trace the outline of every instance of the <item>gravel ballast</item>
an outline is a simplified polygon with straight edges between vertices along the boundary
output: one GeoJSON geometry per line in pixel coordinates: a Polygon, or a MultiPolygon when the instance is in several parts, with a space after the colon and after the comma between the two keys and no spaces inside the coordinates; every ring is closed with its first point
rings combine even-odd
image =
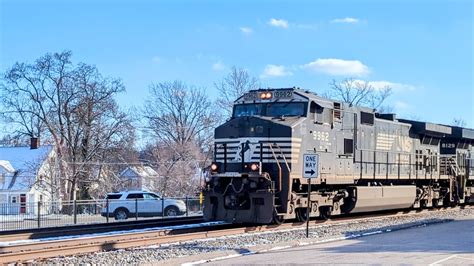
{"type": "Polygon", "coordinates": [[[464,209],[456,209],[410,214],[403,216],[394,216],[382,218],[371,218],[334,224],[321,224],[310,227],[309,238],[306,238],[306,231],[304,227],[274,231],[244,234],[170,244],[131,249],[127,249],[76,256],[55,258],[47,260],[46,263],[59,264],[104,264],[109,265],[162,263],[172,259],[202,254],[216,253],[231,252],[235,254],[261,251],[263,247],[269,247],[282,244],[294,246],[304,243],[312,243],[338,239],[358,237],[370,234],[390,231],[452,221],[453,220],[474,217],[474,207],[464,209]]]}

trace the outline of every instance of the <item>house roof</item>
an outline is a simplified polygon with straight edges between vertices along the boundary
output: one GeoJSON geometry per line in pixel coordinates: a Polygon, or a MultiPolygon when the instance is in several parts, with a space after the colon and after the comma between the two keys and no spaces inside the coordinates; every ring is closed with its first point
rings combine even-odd
{"type": "Polygon", "coordinates": [[[11,165],[9,161],[4,160],[0,160],[0,174],[3,171],[5,171],[9,173],[14,173],[15,171],[15,170],[12,165],[11,165]],[[2,167],[3,169],[3,170],[1,169],[2,167]]]}
{"type": "Polygon", "coordinates": [[[129,170],[133,171],[137,176],[142,177],[158,177],[159,174],[152,168],[149,166],[130,166],[121,172],[120,177],[127,177],[123,175],[129,170]]]}
{"type": "Polygon", "coordinates": [[[44,145],[46,146],[41,146],[36,149],[30,149],[30,147],[0,147],[0,167],[6,170],[6,173],[4,182],[0,184],[0,190],[9,190],[13,191],[22,190],[30,190],[32,185],[35,183],[38,170],[39,170],[45,160],[53,149],[53,145],[44,145]]]}

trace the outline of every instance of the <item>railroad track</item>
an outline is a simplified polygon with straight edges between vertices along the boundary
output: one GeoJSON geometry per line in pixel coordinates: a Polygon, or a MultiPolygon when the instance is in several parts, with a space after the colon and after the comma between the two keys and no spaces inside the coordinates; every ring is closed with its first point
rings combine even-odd
{"type": "Polygon", "coordinates": [[[168,226],[179,225],[203,222],[203,216],[192,216],[190,217],[182,217],[168,218],[152,219],[133,221],[126,221],[103,224],[94,224],[56,227],[46,228],[39,228],[23,230],[8,231],[0,232],[0,242],[7,242],[21,240],[39,239],[64,236],[72,236],[96,233],[101,233],[124,230],[141,229],[160,226],[168,226]]]}
{"type": "MultiPolygon", "coordinates": [[[[124,233],[117,235],[106,235],[92,236],[70,239],[36,242],[0,247],[0,263],[23,262],[33,260],[39,260],[53,257],[77,255],[80,254],[119,249],[130,248],[187,241],[248,233],[281,230],[293,228],[304,227],[306,223],[294,222],[290,222],[279,225],[264,225],[243,227],[238,225],[226,224],[204,225],[199,227],[195,227],[174,229],[159,229],[151,231],[142,232],[124,233]]],[[[382,213],[340,216],[328,221],[314,220],[310,221],[310,225],[316,225],[324,223],[331,224],[345,223],[349,221],[354,222],[363,220],[388,217],[402,215],[415,215],[435,210],[417,210],[386,213],[382,213]]]]}

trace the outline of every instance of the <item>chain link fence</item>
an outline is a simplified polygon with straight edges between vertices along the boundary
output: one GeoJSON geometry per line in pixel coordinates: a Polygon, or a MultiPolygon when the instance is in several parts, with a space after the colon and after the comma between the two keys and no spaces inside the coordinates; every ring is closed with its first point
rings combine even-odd
{"type": "Polygon", "coordinates": [[[141,198],[121,200],[113,199],[95,200],[59,201],[53,201],[14,203],[0,203],[0,231],[4,231],[65,226],[90,224],[113,223],[118,221],[151,219],[193,216],[202,216],[202,201],[198,198],[184,198],[159,198],[151,199],[141,198]]]}

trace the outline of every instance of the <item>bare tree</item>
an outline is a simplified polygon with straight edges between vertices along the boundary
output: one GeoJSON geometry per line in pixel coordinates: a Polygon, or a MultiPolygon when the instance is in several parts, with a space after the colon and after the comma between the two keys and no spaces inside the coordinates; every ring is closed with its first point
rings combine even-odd
{"type": "Polygon", "coordinates": [[[171,143],[156,143],[147,146],[143,152],[141,159],[158,171],[159,178],[157,184],[159,185],[155,189],[165,196],[182,196],[195,194],[199,188],[199,180],[198,171],[206,165],[210,163],[208,159],[199,147],[190,143],[188,146],[188,150],[193,155],[184,160],[176,152],[175,144],[171,143]]]}
{"type": "Polygon", "coordinates": [[[334,80],[330,83],[330,87],[326,94],[327,97],[338,99],[351,105],[357,105],[366,106],[375,109],[381,108],[383,102],[392,94],[392,90],[389,86],[379,89],[380,88],[375,88],[369,83],[371,82],[357,80],[353,78],[349,78],[339,82],[334,80]]]}
{"type": "Polygon", "coordinates": [[[150,96],[143,111],[146,123],[146,128],[150,130],[157,140],[152,146],[148,148],[145,157],[155,165],[163,179],[162,193],[168,195],[170,191],[177,192],[190,192],[198,187],[192,180],[196,170],[203,167],[207,164],[206,160],[212,140],[213,129],[219,119],[218,113],[203,90],[194,87],[190,87],[179,81],[155,84],[150,87],[150,96]]]}
{"type": "Polygon", "coordinates": [[[387,105],[381,105],[381,106],[377,108],[377,112],[380,113],[386,114],[390,113],[394,113],[395,111],[393,106],[387,105]]]}
{"type": "Polygon", "coordinates": [[[212,135],[212,129],[217,120],[217,114],[207,95],[200,89],[189,87],[182,82],[178,81],[155,84],[151,86],[149,100],[145,103],[144,115],[147,122],[147,127],[161,140],[171,143],[175,143],[183,145],[193,141],[200,140],[202,145],[206,143],[212,135]]]}
{"type": "Polygon", "coordinates": [[[21,146],[21,145],[26,143],[26,140],[23,140],[20,135],[14,134],[4,134],[0,139],[0,147],[4,146],[5,147],[10,147],[21,146]]]}
{"type": "Polygon", "coordinates": [[[236,68],[235,66],[231,68],[231,72],[219,82],[214,84],[220,94],[218,99],[216,103],[222,111],[225,118],[231,117],[233,103],[237,98],[241,96],[246,92],[253,89],[259,89],[260,83],[258,79],[250,75],[246,70],[241,68],[236,68]]]}
{"type": "Polygon", "coordinates": [[[30,136],[40,137],[54,143],[59,162],[58,167],[62,179],[63,193],[68,199],[76,199],[76,188],[81,188],[82,198],[89,198],[88,188],[95,169],[88,163],[99,160],[103,160],[110,155],[108,151],[110,145],[123,137],[123,132],[130,130],[130,122],[125,114],[120,111],[114,97],[118,93],[124,91],[124,87],[120,80],[104,78],[95,67],[84,64],[74,65],[71,61],[71,52],[67,51],[62,53],[48,54],[38,59],[34,64],[17,63],[9,70],[5,74],[0,90],[2,108],[7,119],[19,125],[18,132],[30,136]]]}

